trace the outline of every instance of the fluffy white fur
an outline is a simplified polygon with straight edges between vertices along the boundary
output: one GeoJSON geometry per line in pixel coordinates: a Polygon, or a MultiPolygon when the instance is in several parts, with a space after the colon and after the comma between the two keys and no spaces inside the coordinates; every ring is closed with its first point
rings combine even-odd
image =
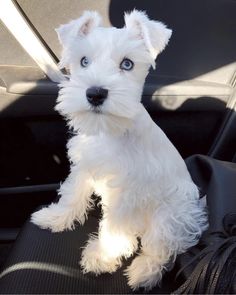
{"type": "Polygon", "coordinates": [[[100,27],[100,16],[95,12],[85,12],[82,17],[60,27],[57,31],[63,47],[61,66],[70,68],[70,79],[62,84],[56,108],[66,119],[75,132],[75,136],[68,142],[68,154],[72,164],[70,174],[59,190],[61,197],[59,201],[33,214],[31,221],[43,228],[47,228],[54,232],[72,229],[75,221],[84,223],[88,211],[93,205],[91,198],[93,192],[100,196],[103,212],[98,235],[91,236],[82,254],[81,265],[84,272],[93,272],[97,274],[104,272],[114,272],[121,264],[121,257],[130,257],[137,249],[137,238],[140,237],[142,247],[139,254],[125,272],[132,290],[141,287],[149,290],[159,282],[168,262],[175,260],[177,254],[181,253],[197,243],[202,233],[207,227],[207,220],[204,208],[200,205],[198,189],[192,180],[182,158],[163,132],[152,120],[140,101],[144,82],[151,65],[155,65],[155,58],[165,47],[171,35],[171,31],[160,22],[150,21],[144,12],[135,11],[125,15],[125,27],[121,29],[100,27]],[[99,86],[108,89],[108,97],[101,106],[95,110],[87,101],[86,90],[93,86],[99,86]],[[121,70],[119,66],[124,57],[134,61],[134,68],[130,71],[121,70]],[[89,65],[85,68],[81,67],[80,60],[84,55],[89,59],[89,65]]]}

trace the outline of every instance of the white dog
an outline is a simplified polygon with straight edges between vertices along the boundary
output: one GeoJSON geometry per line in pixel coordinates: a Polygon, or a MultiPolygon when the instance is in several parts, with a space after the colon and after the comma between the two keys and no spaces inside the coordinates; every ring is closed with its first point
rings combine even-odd
{"type": "Polygon", "coordinates": [[[69,125],[77,132],[68,144],[68,153],[72,164],[70,174],[59,190],[61,197],[58,203],[54,203],[32,215],[32,222],[43,228],[56,232],[73,229],[75,220],[84,224],[88,211],[93,205],[91,197],[93,192],[101,197],[103,215],[97,236],[91,236],[82,254],[81,265],[84,272],[93,272],[97,274],[105,272],[114,272],[121,264],[122,257],[130,257],[138,248],[137,238],[141,239],[141,249],[138,255],[127,269],[125,274],[132,289],[143,287],[147,290],[156,285],[160,280],[168,262],[175,260],[177,254],[181,253],[197,243],[203,231],[207,226],[206,214],[199,201],[199,193],[189,174],[184,161],[163,132],[152,120],[140,101],[143,87],[150,65],[155,66],[155,58],[165,48],[172,32],[162,23],[149,20],[145,13],[135,10],[129,14],[125,14],[125,27],[120,29],[114,28],[105,28],[100,26],[100,16],[95,12],[85,12],[80,18],[60,27],[57,31],[63,50],[60,66],[69,68],[70,72],[69,80],[62,83],[58,99],[56,109],[67,118],[69,125]]]}

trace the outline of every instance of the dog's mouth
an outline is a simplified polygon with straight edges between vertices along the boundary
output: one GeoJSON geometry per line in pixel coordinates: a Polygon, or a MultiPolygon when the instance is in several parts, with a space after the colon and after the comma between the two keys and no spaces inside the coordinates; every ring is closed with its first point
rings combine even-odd
{"type": "Polygon", "coordinates": [[[91,106],[90,108],[91,112],[95,113],[96,114],[102,114],[102,110],[100,106],[91,106]]]}

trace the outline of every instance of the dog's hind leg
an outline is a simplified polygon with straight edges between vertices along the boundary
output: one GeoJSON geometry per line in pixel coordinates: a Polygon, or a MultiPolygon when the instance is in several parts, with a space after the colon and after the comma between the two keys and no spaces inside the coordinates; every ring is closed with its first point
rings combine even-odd
{"type": "Polygon", "coordinates": [[[139,289],[137,288],[143,287],[147,291],[153,288],[156,284],[160,282],[162,278],[162,273],[165,268],[165,264],[167,263],[171,256],[168,248],[165,244],[161,239],[157,239],[149,240],[153,237],[151,232],[144,235],[141,240],[142,246],[142,250],[139,256],[136,257],[128,268],[126,269],[125,274],[127,277],[129,286],[134,290],[139,289]],[[151,235],[148,237],[149,233],[151,235]]]}
{"type": "Polygon", "coordinates": [[[178,251],[178,243],[176,243],[179,239],[178,233],[181,233],[181,228],[175,221],[171,219],[172,212],[170,212],[170,206],[166,205],[155,207],[153,205],[153,211],[149,213],[149,216],[146,221],[146,225],[141,237],[141,253],[133,261],[130,266],[126,269],[125,274],[128,279],[128,283],[133,290],[143,287],[147,291],[149,290],[161,281],[163,272],[165,269],[168,262],[170,262],[171,258],[175,258],[175,256],[178,251]]]}
{"type": "Polygon", "coordinates": [[[129,234],[123,229],[112,227],[110,225],[109,219],[105,218],[100,222],[99,232],[98,236],[91,236],[82,254],[81,265],[84,272],[93,272],[99,274],[105,272],[113,273],[121,265],[121,258],[123,257],[127,258],[131,256],[137,248],[137,240],[135,236],[129,234]]]}
{"type": "Polygon", "coordinates": [[[90,178],[88,173],[81,172],[74,166],[69,176],[61,186],[59,190],[61,197],[58,203],[54,203],[32,214],[31,221],[42,228],[49,229],[53,232],[59,232],[68,229],[73,229],[74,224],[75,220],[82,224],[84,223],[88,209],[93,205],[91,201],[91,196],[93,192],[93,188],[90,182],[90,178]]]}
{"type": "Polygon", "coordinates": [[[170,263],[173,263],[177,255],[177,254],[185,252],[188,248],[194,246],[197,242],[206,223],[206,220],[204,211],[198,204],[198,200],[191,200],[186,199],[184,203],[177,198],[177,201],[172,201],[172,205],[168,202],[158,207],[151,212],[146,225],[146,229],[141,236],[142,251],[139,256],[135,258],[131,265],[127,269],[126,274],[128,278],[128,283],[134,290],[140,287],[144,287],[147,291],[160,282],[164,271],[170,263]]]}

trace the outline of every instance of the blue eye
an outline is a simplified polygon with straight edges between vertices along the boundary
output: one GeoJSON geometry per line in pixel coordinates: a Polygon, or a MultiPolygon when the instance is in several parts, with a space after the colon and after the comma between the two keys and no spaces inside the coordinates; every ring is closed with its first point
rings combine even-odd
{"type": "Polygon", "coordinates": [[[87,67],[89,64],[89,59],[85,56],[83,57],[82,58],[80,62],[81,66],[83,67],[87,67]]]}
{"type": "Polygon", "coordinates": [[[120,69],[128,71],[132,70],[134,66],[134,64],[130,59],[126,58],[124,58],[120,64],[120,69]]]}

